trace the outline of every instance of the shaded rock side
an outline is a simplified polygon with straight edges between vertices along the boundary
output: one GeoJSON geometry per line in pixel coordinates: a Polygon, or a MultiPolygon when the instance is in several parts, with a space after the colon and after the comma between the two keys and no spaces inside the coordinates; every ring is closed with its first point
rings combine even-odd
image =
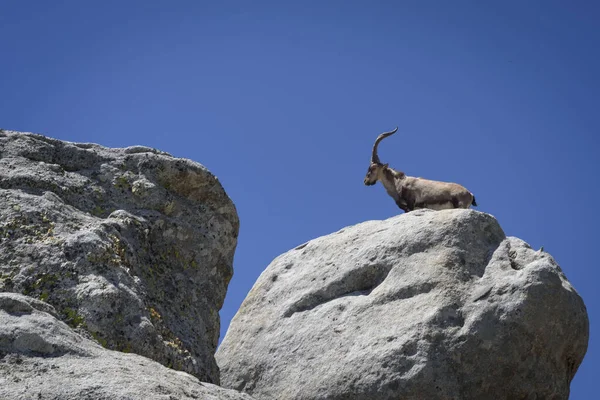
{"type": "Polygon", "coordinates": [[[186,373],[172,370],[142,356],[108,350],[74,332],[70,327],[56,318],[56,311],[44,302],[23,295],[12,293],[0,293],[0,399],[25,400],[35,399],[46,400],[115,400],[162,399],[251,400],[250,396],[207,383],[202,383],[196,378],[186,373]]]}
{"type": "Polygon", "coordinates": [[[383,221],[366,222],[311,241],[276,258],[261,275],[234,318],[216,356],[223,386],[247,392],[257,399],[326,399],[330,400],[387,399],[568,399],[570,384],[587,348],[589,323],[583,302],[550,254],[533,250],[520,239],[506,236],[493,216],[471,210],[419,210],[383,221]]]}
{"type": "Polygon", "coordinates": [[[214,355],[218,341],[220,325],[218,312],[223,303],[227,286],[232,276],[232,265],[239,227],[236,209],[215,176],[200,164],[143,146],[112,149],[93,144],[63,142],[39,135],[2,131],[0,137],[0,291],[21,293],[41,300],[55,307],[58,317],[83,335],[96,341],[106,348],[143,355],[169,367],[187,372],[204,381],[218,383],[219,377],[214,355]]]}

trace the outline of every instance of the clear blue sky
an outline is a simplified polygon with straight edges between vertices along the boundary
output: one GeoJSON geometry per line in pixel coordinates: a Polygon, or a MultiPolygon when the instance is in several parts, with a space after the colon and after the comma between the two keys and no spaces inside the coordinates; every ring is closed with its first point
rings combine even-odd
{"type": "Polygon", "coordinates": [[[536,248],[542,246],[555,257],[588,306],[592,326],[589,351],[572,385],[572,399],[595,399],[600,366],[599,299],[598,230],[600,218],[595,202],[599,200],[600,66],[600,3],[589,1],[410,1],[299,1],[295,2],[229,1],[47,1],[5,0],[0,3],[0,128],[35,132],[70,141],[96,142],[108,146],[147,145],[201,162],[217,175],[239,210],[241,228],[234,275],[222,313],[223,332],[256,278],[274,257],[307,240],[365,220],[388,218],[400,212],[381,186],[365,187],[362,182],[375,136],[398,125],[399,133],[382,144],[380,158],[410,175],[463,183],[476,195],[480,210],[496,215],[507,234],[520,237],[536,248]]]}

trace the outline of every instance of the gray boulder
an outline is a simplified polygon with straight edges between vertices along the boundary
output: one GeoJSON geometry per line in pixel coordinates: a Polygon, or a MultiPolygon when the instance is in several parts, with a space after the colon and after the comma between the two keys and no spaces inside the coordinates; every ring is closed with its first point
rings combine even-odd
{"type": "Polygon", "coordinates": [[[202,383],[196,378],[186,373],[172,370],[142,356],[108,350],[76,333],[67,325],[56,318],[56,311],[46,303],[23,295],[12,293],[0,293],[0,399],[25,400],[35,399],[48,400],[108,400],[161,399],[251,400],[250,396],[207,383],[202,383]]]}
{"type": "Polygon", "coordinates": [[[276,258],[261,275],[234,318],[216,356],[221,372],[221,386],[246,392],[258,399],[326,399],[331,400],[388,399],[568,399],[570,383],[587,349],[589,325],[585,305],[552,257],[545,252],[532,250],[523,240],[506,236],[495,219],[487,214],[471,210],[419,210],[382,221],[366,222],[311,241],[276,258]]]}
{"type": "Polygon", "coordinates": [[[214,357],[220,331],[219,310],[223,303],[227,286],[232,276],[232,264],[239,226],[236,210],[217,179],[203,165],[142,146],[112,149],[93,144],[69,143],[38,135],[0,130],[0,291],[22,293],[54,306],[57,317],[86,337],[109,349],[135,353],[153,359],[166,366],[192,374],[203,381],[219,383],[219,376],[214,357]]]}

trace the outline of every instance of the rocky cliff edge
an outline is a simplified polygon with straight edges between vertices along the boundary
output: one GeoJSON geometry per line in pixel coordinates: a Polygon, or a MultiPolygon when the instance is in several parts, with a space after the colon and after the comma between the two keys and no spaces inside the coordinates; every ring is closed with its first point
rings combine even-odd
{"type": "Polygon", "coordinates": [[[0,291],[19,293],[50,305],[58,318],[84,337],[94,341],[107,349],[139,354],[171,368],[187,372],[206,382],[219,383],[219,374],[214,358],[220,327],[218,312],[223,303],[228,283],[232,276],[232,266],[239,226],[238,217],[234,206],[215,176],[200,164],[143,146],[114,149],[86,143],[71,143],[33,134],[0,131],[0,283],[0,291]]]}

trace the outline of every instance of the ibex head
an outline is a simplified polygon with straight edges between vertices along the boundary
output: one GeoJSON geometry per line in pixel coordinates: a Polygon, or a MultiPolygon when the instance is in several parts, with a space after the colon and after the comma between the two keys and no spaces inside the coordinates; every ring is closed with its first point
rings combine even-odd
{"type": "Polygon", "coordinates": [[[372,152],[371,162],[365,178],[364,180],[364,184],[370,186],[375,184],[380,178],[383,170],[388,167],[388,164],[382,164],[377,154],[377,149],[380,142],[385,138],[395,133],[398,129],[398,127],[391,131],[380,134],[377,138],[375,142],[373,147],[372,152]]]}

